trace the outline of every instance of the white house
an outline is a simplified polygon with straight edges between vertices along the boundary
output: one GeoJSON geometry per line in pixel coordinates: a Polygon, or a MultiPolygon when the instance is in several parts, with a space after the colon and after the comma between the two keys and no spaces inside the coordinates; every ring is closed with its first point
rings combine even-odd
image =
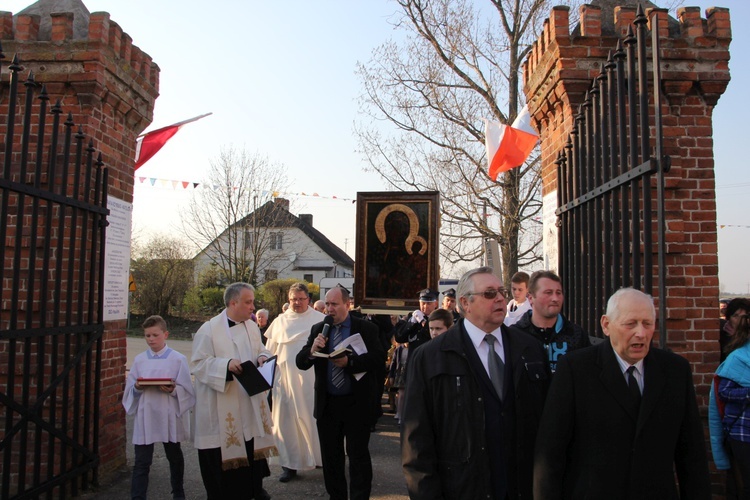
{"type": "Polygon", "coordinates": [[[322,278],[345,278],[353,276],[354,260],[313,226],[313,218],[311,214],[302,214],[296,216],[289,212],[289,201],[282,198],[276,198],[260,207],[226,230],[215,240],[204,248],[194,259],[197,277],[208,266],[215,265],[228,258],[248,261],[247,266],[256,266],[257,284],[276,279],[286,279],[291,278],[310,283],[319,283],[322,278]],[[258,253],[257,263],[253,257],[253,251],[258,253]]]}

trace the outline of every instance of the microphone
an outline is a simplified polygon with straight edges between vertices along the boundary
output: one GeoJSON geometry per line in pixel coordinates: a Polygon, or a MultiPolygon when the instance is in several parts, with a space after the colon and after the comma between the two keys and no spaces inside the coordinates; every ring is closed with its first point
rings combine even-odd
{"type": "Polygon", "coordinates": [[[324,320],[323,324],[322,334],[327,340],[329,336],[329,332],[330,328],[334,321],[333,317],[331,315],[327,315],[324,320]]]}

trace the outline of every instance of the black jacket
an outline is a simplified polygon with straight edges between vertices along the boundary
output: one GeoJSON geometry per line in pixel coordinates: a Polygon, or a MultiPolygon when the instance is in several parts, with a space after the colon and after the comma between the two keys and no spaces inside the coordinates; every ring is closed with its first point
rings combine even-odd
{"type": "Polygon", "coordinates": [[[699,414],[690,366],[687,360],[675,354],[652,347],[645,358],[643,395],[639,408],[633,401],[610,341],[606,340],[598,345],[571,353],[562,358],[552,382],[539,430],[536,453],[534,484],[535,500],[588,499],[634,500],[707,500],[712,497],[702,420],[699,414]],[[679,482],[679,494],[674,474],[679,482]]]}
{"type": "MultiPolygon", "coordinates": [[[[356,418],[366,420],[371,426],[382,413],[380,406],[380,396],[383,390],[383,381],[380,376],[384,369],[386,357],[378,338],[378,329],[374,324],[366,320],[357,318],[350,315],[351,323],[351,336],[359,332],[369,352],[361,355],[351,355],[347,366],[343,371],[353,377],[354,373],[367,372],[358,382],[352,377],[354,395],[356,402],[355,408],[356,418]]],[[[303,371],[315,366],[315,400],[314,415],[317,419],[322,416],[327,399],[327,366],[329,362],[326,358],[309,358],[312,343],[322,330],[323,321],[312,326],[310,335],[306,344],[296,356],[296,366],[303,371]]]]}
{"type": "Polygon", "coordinates": [[[429,328],[429,320],[425,317],[423,326],[421,322],[415,323],[410,321],[412,316],[411,313],[405,319],[398,322],[394,329],[394,337],[397,343],[409,343],[410,348],[410,352],[414,352],[416,348],[431,340],[429,328]]]}
{"type": "Polygon", "coordinates": [[[562,318],[562,328],[556,332],[555,328],[540,328],[535,326],[531,321],[532,311],[528,311],[514,325],[510,326],[511,331],[529,334],[543,344],[547,354],[551,373],[555,373],[557,363],[560,356],[577,349],[590,346],[591,342],[589,337],[583,329],[578,325],[571,322],[561,314],[558,316],[562,318]]]}
{"type": "Polygon", "coordinates": [[[418,499],[477,499],[492,498],[494,472],[490,466],[492,452],[498,452],[508,474],[508,498],[531,499],[533,451],[537,429],[549,381],[546,359],[541,345],[530,336],[514,334],[503,327],[503,338],[506,357],[506,374],[510,373],[514,385],[506,392],[505,404],[499,401],[467,333],[462,319],[445,333],[410,354],[408,362],[408,383],[402,418],[402,462],[410,497],[418,499]],[[488,443],[485,412],[489,408],[497,408],[503,417],[500,430],[503,450],[488,443]],[[512,415],[506,415],[507,408],[512,408],[512,415]]]}

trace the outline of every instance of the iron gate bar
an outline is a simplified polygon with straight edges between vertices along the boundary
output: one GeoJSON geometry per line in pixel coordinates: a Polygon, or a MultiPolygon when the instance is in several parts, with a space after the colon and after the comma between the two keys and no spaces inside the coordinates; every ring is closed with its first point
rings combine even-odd
{"type": "MultiPolygon", "coordinates": [[[[611,178],[610,150],[609,117],[607,112],[609,108],[609,97],[607,93],[607,84],[606,63],[601,66],[600,74],[596,79],[599,87],[600,101],[599,113],[601,120],[601,131],[602,137],[601,146],[601,160],[603,177],[600,181],[611,178]]],[[[611,248],[612,244],[611,225],[612,201],[613,197],[611,192],[602,200],[603,236],[603,245],[607,248],[611,248]],[[605,210],[610,213],[605,215],[605,210]]],[[[604,305],[607,291],[611,289],[614,270],[612,266],[612,258],[610,252],[604,252],[604,260],[603,264],[605,272],[603,278],[602,288],[600,296],[600,306],[604,305]]]]}
{"type": "MultiPolygon", "coordinates": [[[[617,134],[619,138],[618,144],[619,162],[619,174],[627,173],[627,151],[626,118],[625,100],[626,96],[625,87],[625,61],[627,55],[623,48],[622,40],[618,40],[614,57],[616,69],[617,83],[617,113],[618,127],[617,134]]],[[[620,191],[620,202],[621,206],[620,217],[621,227],[619,232],[622,236],[622,261],[621,286],[626,287],[631,286],[630,273],[630,261],[627,257],[630,246],[630,236],[628,232],[629,223],[628,186],[622,184],[620,191]]]]}
{"type": "Polygon", "coordinates": [[[654,12],[652,16],[652,63],[654,74],[654,98],[655,116],[654,125],[656,138],[655,143],[655,155],[658,160],[658,165],[656,178],[657,182],[657,229],[659,237],[658,244],[657,266],[660,272],[658,281],[659,299],[659,329],[660,347],[667,348],[668,342],[666,323],[667,315],[666,274],[666,231],[665,200],[665,175],[670,169],[670,158],[664,155],[663,138],[663,125],[661,109],[662,98],[661,79],[660,48],[658,35],[659,31],[659,24],[658,15],[654,12]]]}
{"type": "Polygon", "coordinates": [[[109,211],[106,207],[65,197],[56,193],[49,192],[43,189],[28,185],[8,179],[0,178],[0,189],[5,189],[33,196],[41,200],[50,201],[64,206],[73,207],[95,213],[107,215],[109,211]]]}
{"type": "MultiPolygon", "coordinates": [[[[602,182],[602,156],[601,137],[602,139],[601,101],[599,93],[599,77],[596,77],[591,87],[591,115],[593,119],[592,127],[594,135],[594,186],[599,186],[602,182]]],[[[597,198],[594,202],[594,251],[595,269],[603,269],[603,251],[604,237],[602,233],[604,224],[602,213],[604,206],[604,202],[603,198],[597,198]]],[[[594,299],[592,302],[597,311],[601,311],[601,297],[604,292],[604,273],[600,273],[594,272],[594,299]]]]}
{"type": "MultiPolygon", "coordinates": [[[[605,163],[607,167],[606,178],[611,178],[617,176],[617,143],[615,139],[617,122],[615,113],[616,109],[615,93],[616,89],[614,74],[616,66],[613,54],[611,50],[604,66],[607,97],[607,107],[608,129],[609,159],[605,163]]],[[[611,243],[613,249],[611,267],[611,283],[607,286],[607,290],[616,289],[621,286],[621,280],[616,270],[622,266],[618,250],[620,246],[620,232],[616,230],[620,223],[620,209],[618,193],[612,192],[610,200],[611,225],[609,229],[613,239],[611,243]]]]}
{"type": "MultiPolygon", "coordinates": [[[[23,182],[26,176],[26,163],[28,159],[28,141],[30,134],[31,118],[31,106],[33,102],[33,93],[31,89],[35,86],[33,73],[30,72],[24,84],[26,91],[25,107],[23,117],[21,152],[21,165],[19,178],[23,182]]],[[[23,235],[19,235],[18,228],[23,226],[25,214],[25,195],[21,192],[18,196],[16,219],[16,233],[14,249],[14,262],[19,262],[21,258],[23,235]]],[[[31,338],[24,341],[23,374],[31,373],[31,338]]],[[[21,399],[24,407],[29,407],[30,389],[25,383],[22,387],[21,399]]],[[[11,304],[17,303],[21,292],[20,287],[12,287],[11,304]]],[[[21,441],[19,452],[20,456],[26,456],[27,450],[27,440],[25,436],[21,441]]],[[[25,484],[26,478],[26,468],[18,470],[18,484],[25,484]]],[[[12,282],[19,283],[21,270],[19,266],[14,266],[12,282]]],[[[26,437],[28,433],[28,422],[24,420],[21,431],[26,437]]],[[[16,308],[13,308],[12,315],[17,313],[16,308]]],[[[29,313],[27,310],[27,318],[29,313]]]]}
{"type": "MultiPolygon", "coordinates": [[[[648,19],[641,11],[640,16],[636,16],[634,23],[636,27],[638,58],[638,81],[640,128],[640,143],[641,161],[645,161],[650,155],[650,144],[648,102],[648,84],[646,42],[646,35],[648,19]]],[[[643,291],[651,295],[653,291],[652,278],[653,274],[652,229],[644,224],[643,233],[643,291]]],[[[645,177],[642,183],[643,209],[643,221],[652,221],[651,177],[645,177]]]]}
{"type": "MultiPolygon", "coordinates": [[[[628,117],[629,144],[627,149],[630,169],[635,168],[638,164],[638,130],[636,90],[637,83],[636,68],[636,58],[635,45],[637,41],[631,26],[624,41],[627,57],[627,84],[629,110],[628,117]]],[[[630,184],[630,215],[629,228],[631,240],[632,270],[632,287],[641,288],[640,240],[639,201],[637,179],[630,184]]]]}
{"type": "Polygon", "coordinates": [[[624,185],[628,185],[644,175],[658,172],[658,163],[653,158],[649,160],[633,169],[604,184],[556,209],[555,214],[560,215],[574,208],[582,205],[624,185]]]}

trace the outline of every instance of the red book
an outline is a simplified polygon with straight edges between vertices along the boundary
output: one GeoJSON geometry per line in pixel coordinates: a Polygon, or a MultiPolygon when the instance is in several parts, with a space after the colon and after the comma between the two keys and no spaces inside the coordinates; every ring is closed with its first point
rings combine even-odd
{"type": "Polygon", "coordinates": [[[174,380],[170,378],[153,378],[139,377],[136,382],[141,386],[165,386],[174,385],[174,380]]]}

